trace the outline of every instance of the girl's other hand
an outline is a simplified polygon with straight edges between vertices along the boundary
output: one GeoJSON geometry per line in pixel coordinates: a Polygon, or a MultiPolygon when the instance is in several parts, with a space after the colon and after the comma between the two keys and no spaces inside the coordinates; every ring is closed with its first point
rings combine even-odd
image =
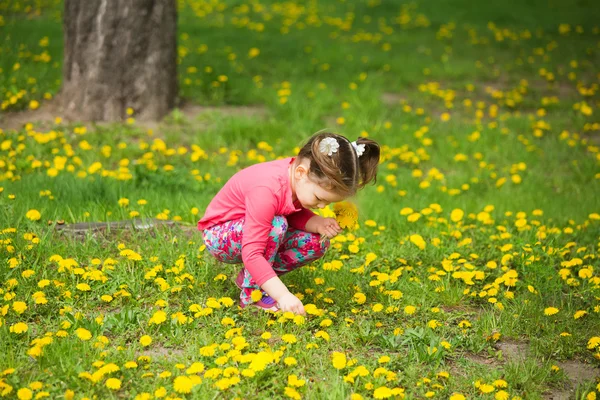
{"type": "Polygon", "coordinates": [[[305,315],[306,313],[303,305],[301,301],[294,295],[290,291],[281,297],[278,301],[278,306],[281,311],[284,312],[290,311],[298,315],[305,315]]]}
{"type": "Polygon", "coordinates": [[[316,229],[319,234],[328,238],[332,238],[339,234],[342,230],[335,218],[322,218],[318,223],[316,229]]]}

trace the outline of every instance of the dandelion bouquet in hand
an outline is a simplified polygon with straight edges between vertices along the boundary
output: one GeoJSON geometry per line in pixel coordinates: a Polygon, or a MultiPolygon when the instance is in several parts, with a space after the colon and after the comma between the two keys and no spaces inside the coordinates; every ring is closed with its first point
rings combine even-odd
{"type": "Polygon", "coordinates": [[[355,204],[347,201],[343,201],[335,204],[334,203],[333,210],[336,220],[342,229],[355,230],[358,228],[358,210],[355,204]]]}
{"type": "MultiPolygon", "coordinates": [[[[329,218],[334,217],[340,228],[347,230],[354,230],[358,229],[358,210],[355,204],[345,201],[333,204],[333,212],[328,207],[326,210],[327,214],[323,215],[329,218]]],[[[321,242],[324,242],[327,238],[327,236],[322,236],[321,242]]]]}

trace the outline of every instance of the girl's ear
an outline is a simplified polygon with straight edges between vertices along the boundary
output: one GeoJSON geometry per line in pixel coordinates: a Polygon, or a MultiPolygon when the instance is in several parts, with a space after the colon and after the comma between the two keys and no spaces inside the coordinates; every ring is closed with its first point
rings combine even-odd
{"type": "Polygon", "coordinates": [[[297,165],[296,165],[294,169],[294,178],[297,180],[299,180],[307,176],[308,172],[306,166],[301,163],[297,165]]]}

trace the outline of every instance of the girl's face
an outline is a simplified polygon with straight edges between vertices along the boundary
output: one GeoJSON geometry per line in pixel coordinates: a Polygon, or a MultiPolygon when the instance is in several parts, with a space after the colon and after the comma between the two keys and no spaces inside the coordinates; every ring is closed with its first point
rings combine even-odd
{"type": "Polygon", "coordinates": [[[309,167],[309,161],[305,159],[300,162],[292,164],[292,191],[296,198],[304,208],[308,208],[313,209],[317,208],[321,209],[332,203],[341,201],[345,198],[338,194],[329,190],[325,189],[309,179],[308,175],[309,167]]]}

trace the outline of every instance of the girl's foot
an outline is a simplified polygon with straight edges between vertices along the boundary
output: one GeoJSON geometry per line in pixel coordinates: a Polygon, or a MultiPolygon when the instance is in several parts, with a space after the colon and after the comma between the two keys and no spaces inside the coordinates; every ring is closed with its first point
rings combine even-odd
{"type": "Polygon", "coordinates": [[[241,290],[243,290],[243,287],[242,287],[244,279],[244,268],[242,268],[235,280],[235,283],[237,287],[241,290]]]}
{"type": "MultiPolygon", "coordinates": [[[[240,302],[240,307],[244,308],[249,305],[266,310],[275,312],[279,310],[277,303],[274,299],[263,292],[263,296],[258,302],[247,304],[240,302]]],[[[240,290],[244,290],[243,286],[244,276],[244,269],[242,269],[236,278],[235,283],[240,290]]]]}
{"type": "Polygon", "coordinates": [[[268,296],[264,296],[257,302],[248,304],[244,304],[240,302],[240,308],[244,308],[248,306],[253,306],[268,311],[272,311],[274,312],[279,311],[279,306],[278,308],[277,303],[272,297],[268,296]]]}

